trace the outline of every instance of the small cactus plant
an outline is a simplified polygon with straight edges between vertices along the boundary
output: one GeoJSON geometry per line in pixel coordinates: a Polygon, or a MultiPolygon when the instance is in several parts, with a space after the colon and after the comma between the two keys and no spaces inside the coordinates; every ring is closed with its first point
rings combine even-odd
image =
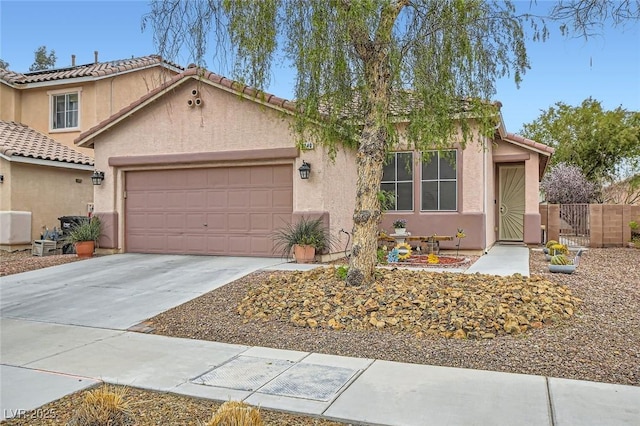
{"type": "Polygon", "coordinates": [[[547,249],[550,249],[552,245],[559,244],[558,241],[554,240],[550,240],[548,241],[547,241],[546,245],[545,245],[547,249]]]}
{"type": "Polygon", "coordinates": [[[570,265],[571,261],[563,254],[557,254],[551,257],[551,264],[554,265],[570,265]]]}
{"type": "Polygon", "coordinates": [[[550,252],[551,255],[562,254],[566,255],[567,253],[568,255],[568,249],[566,245],[558,243],[556,243],[549,248],[550,252]]]}

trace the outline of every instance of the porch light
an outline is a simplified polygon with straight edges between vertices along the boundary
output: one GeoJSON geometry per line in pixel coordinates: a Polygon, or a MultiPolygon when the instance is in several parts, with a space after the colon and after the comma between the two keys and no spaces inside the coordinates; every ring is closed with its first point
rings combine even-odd
{"type": "Polygon", "coordinates": [[[94,172],[91,177],[91,178],[93,185],[101,185],[102,181],[103,181],[105,176],[104,172],[96,170],[94,170],[94,172]]]}
{"type": "Polygon", "coordinates": [[[302,166],[297,170],[299,170],[301,179],[309,179],[311,167],[310,164],[303,160],[302,166]]]}

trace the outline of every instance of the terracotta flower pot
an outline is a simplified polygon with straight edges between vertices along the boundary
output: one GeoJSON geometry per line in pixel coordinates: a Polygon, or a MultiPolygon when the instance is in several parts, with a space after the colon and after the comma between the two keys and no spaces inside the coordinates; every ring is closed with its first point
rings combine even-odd
{"type": "Polygon", "coordinates": [[[314,261],[315,255],[315,247],[310,245],[299,245],[295,244],[294,247],[294,256],[297,263],[310,263],[314,261]]]}
{"type": "Polygon", "coordinates": [[[82,242],[75,242],[75,246],[77,257],[84,258],[88,258],[92,257],[95,249],[95,241],[84,241],[82,242]]]}

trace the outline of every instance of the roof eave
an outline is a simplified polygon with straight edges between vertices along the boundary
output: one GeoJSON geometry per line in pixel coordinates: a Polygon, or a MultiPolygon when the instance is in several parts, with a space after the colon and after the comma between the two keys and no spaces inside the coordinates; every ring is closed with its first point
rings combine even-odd
{"type": "Polygon", "coordinates": [[[88,76],[65,78],[44,81],[20,83],[12,86],[12,87],[23,90],[28,89],[63,85],[70,84],[77,84],[87,82],[97,81],[134,72],[136,72],[160,66],[166,68],[179,74],[183,71],[178,68],[164,64],[151,64],[139,67],[115,72],[97,76],[92,75],[88,76]]]}
{"type": "Polygon", "coordinates": [[[94,164],[88,164],[74,163],[56,160],[49,160],[30,157],[23,156],[19,155],[14,155],[8,156],[0,153],[0,158],[4,159],[10,162],[37,165],[70,169],[90,171],[94,170],[94,164]]]}

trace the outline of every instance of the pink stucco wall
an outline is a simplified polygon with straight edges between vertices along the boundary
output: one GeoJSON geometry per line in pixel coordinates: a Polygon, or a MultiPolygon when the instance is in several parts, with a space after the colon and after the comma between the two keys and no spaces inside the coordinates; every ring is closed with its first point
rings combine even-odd
{"type": "MultiPolygon", "coordinates": [[[[291,116],[268,106],[246,99],[211,84],[189,79],[168,93],[125,118],[94,139],[96,168],[106,172],[105,182],[94,191],[96,212],[108,213],[120,219],[118,235],[112,239],[122,245],[124,240],[124,177],[126,171],[163,168],[192,167],[188,164],[173,164],[117,167],[109,166],[109,159],[114,157],[218,152],[267,150],[277,148],[295,148],[295,137],[290,129],[291,116]],[[195,89],[202,102],[202,107],[189,107],[187,103],[195,89]]],[[[316,142],[313,150],[301,151],[298,158],[273,159],[264,161],[258,159],[236,160],[230,163],[217,161],[198,163],[197,167],[262,164],[293,164],[293,199],[294,213],[315,212],[328,212],[332,234],[338,238],[340,229],[351,230],[355,187],[348,182],[355,182],[354,153],[340,150],[334,162],[328,159],[322,146],[316,142]],[[303,159],[312,165],[311,177],[307,180],[300,180],[298,169],[303,159]]]]}

